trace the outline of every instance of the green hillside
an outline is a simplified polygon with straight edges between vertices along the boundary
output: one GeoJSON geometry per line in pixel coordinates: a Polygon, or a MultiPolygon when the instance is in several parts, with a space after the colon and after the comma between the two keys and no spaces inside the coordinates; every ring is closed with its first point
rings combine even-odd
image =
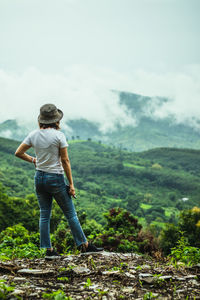
{"type": "MultiPolygon", "coordinates": [[[[200,186],[199,175],[200,151],[187,149],[178,149],[160,148],[138,153],[129,152],[111,148],[96,142],[82,141],[75,141],[70,143],[69,152],[75,185],[77,189],[77,197],[75,204],[79,211],[85,211],[89,219],[94,219],[98,222],[104,224],[103,213],[114,207],[120,207],[128,210],[138,217],[142,224],[151,223],[162,227],[164,222],[175,222],[179,211],[185,208],[191,208],[199,205],[200,186]]],[[[38,208],[35,196],[30,194],[34,193],[33,179],[34,177],[34,170],[33,165],[22,161],[13,155],[19,143],[8,139],[0,138],[0,171],[1,193],[0,204],[3,209],[4,213],[12,216],[7,222],[5,217],[1,224],[0,231],[4,227],[10,225],[10,219],[14,224],[20,221],[25,222],[32,215],[38,215],[38,208]],[[22,221],[20,215],[20,208],[28,214],[22,221]]],[[[52,221],[55,225],[62,215],[56,205],[52,221]]],[[[35,226],[31,222],[30,227],[35,226]]],[[[37,217],[35,223],[38,223],[37,217]]]]}

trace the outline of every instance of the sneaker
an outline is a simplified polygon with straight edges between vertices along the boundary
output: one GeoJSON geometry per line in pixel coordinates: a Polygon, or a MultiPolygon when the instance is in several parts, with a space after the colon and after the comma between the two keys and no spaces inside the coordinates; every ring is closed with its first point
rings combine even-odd
{"type": "Polygon", "coordinates": [[[79,249],[81,253],[96,252],[100,252],[104,250],[103,248],[97,248],[94,244],[90,243],[88,243],[88,247],[87,248],[85,244],[80,245],[78,248],[78,251],[79,249]]]}
{"type": "Polygon", "coordinates": [[[59,257],[61,256],[54,250],[51,250],[53,251],[47,249],[46,252],[45,258],[49,259],[53,259],[59,257]]]}

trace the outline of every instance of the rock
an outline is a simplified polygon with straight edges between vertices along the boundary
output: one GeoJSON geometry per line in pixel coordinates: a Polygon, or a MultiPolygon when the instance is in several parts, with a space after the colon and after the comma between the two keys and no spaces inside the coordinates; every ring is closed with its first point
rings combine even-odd
{"type": "Polygon", "coordinates": [[[76,256],[77,255],[69,255],[62,260],[64,261],[68,261],[66,262],[73,261],[76,256]]]}
{"type": "Polygon", "coordinates": [[[73,272],[77,275],[85,274],[89,275],[91,273],[90,269],[89,269],[86,267],[76,266],[78,267],[73,268],[73,272]]]}
{"type": "Polygon", "coordinates": [[[141,279],[149,277],[151,277],[154,276],[150,273],[140,273],[139,276],[140,280],[141,279]]]}
{"type": "Polygon", "coordinates": [[[103,256],[112,257],[118,255],[118,254],[113,252],[101,251],[103,252],[98,252],[99,254],[103,256]]]}
{"type": "Polygon", "coordinates": [[[60,288],[64,289],[65,287],[66,286],[62,283],[58,283],[57,286],[60,288]]]}
{"type": "Polygon", "coordinates": [[[186,276],[185,275],[185,279],[196,279],[197,277],[197,275],[193,275],[191,274],[186,276]]]}
{"type": "Polygon", "coordinates": [[[136,274],[137,272],[133,269],[129,269],[129,272],[132,274],[136,274]]]}
{"type": "Polygon", "coordinates": [[[35,269],[34,269],[21,269],[16,272],[20,274],[36,275],[50,275],[54,274],[54,271],[52,270],[35,269]]]}
{"type": "Polygon", "coordinates": [[[124,254],[120,253],[116,255],[118,255],[119,258],[120,256],[120,259],[125,260],[128,258],[130,258],[135,259],[140,257],[140,255],[133,253],[122,253],[124,254]]]}
{"type": "Polygon", "coordinates": [[[164,275],[166,276],[154,276],[153,274],[149,273],[141,273],[140,272],[139,277],[140,280],[150,284],[156,283],[156,282],[168,280],[172,278],[172,276],[168,275],[170,276],[164,275]]]}
{"type": "Polygon", "coordinates": [[[4,276],[0,276],[0,280],[7,280],[8,278],[8,276],[6,275],[2,275],[4,276]]]}
{"type": "Polygon", "coordinates": [[[121,290],[125,293],[129,293],[129,294],[134,292],[135,290],[135,288],[131,287],[126,287],[121,290]]]}
{"type": "Polygon", "coordinates": [[[150,266],[146,264],[145,265],[141,265],[141,268],[144,269],[151,269],[151,266],[150,266]]]}
{"type": "Polygon", "coordinates": [[[179,281],[185,281],[186,280],[185,277],[181,277],[175,276],[175,279],[179,281]]]}
{"type": "Polygon", "coordinates": [[[46,262],[47,261],[51,261],[60,260],[62,259],[62,256],[49,256],[45,257],[46,262]]]}
{"type": "Polygon", "coordinates": [[[148,273],[140,273],[139,276],[139,280],[140,280],[149,284],[150,284],[154,283],[157,279],[155,277],[154,278],[152,274],[148,273]]]}
{"type": "Polygon", "coordinates": [[[22,295],[26,292],[24,291],[19,289],[15,289],[11,294],[12,295],[22,295]]]}
{"type": "Polygon", "coordinates": [[[34,292],[35,293],[32,293],[28,296],[33,298],[32,299],[34,299],[34,298],[37,299],[38,294],[34,292]]]}
{"type": "Polygon", "coordinates": [[[17,282],[23,282],[27,280],[25,277],[16,277],[12,279],[14,280],[12,281],[17,282]]]}
{"type": "Polygon", "coordinates": [[[128,277],[131,278],[135,278],[135,275],[132,274],[128,272],[123,273],[128,277]]]}
{"type": "Polygon", "coordinates": [[[45,291],[46,289],[47,288],[39,287],[35,287],[35,290],[41,291],[45,291]]]}
{"type": "Polygon", "coordinates": [[[120,270],[106,270],[108,271],[103,271],[102,273],[103,275],[107,275],[111,276],[117,274],[121,273],[120,272],[120,270]]]}
{"type": "Polygon", "coordinates": [[[200,286],[200,285],[199,281],[198,283],[197,280],[194,280],[194,279],[190,281],[193,286],[200,286]]]}
{"type": "Polygon", "coordinates": [[[94,285],[89,286],[89,289],[96,291],[99,291],[96,289],[100,288],[100,285],[96,284],[92,284],[94,285]]]}
{"type": "MultiPolygon", "coordinates": [[[[9,285],[14,282],[21,298],[33,300],[42,299],[42,295],[45,290],[49,294],[60,289],[73,299],[99,299],[99,298],[108,300],[125,299],[143,300],[145,295],[149,295],[159,300],[170,300],[172,296],[178,299],[185,299],[191,296],[199,300],[199,293],[200,283],[199,278],[199,269],[183,267],[175,268],[167,262],[163,261],[159,263],[152,258],[147,260],[145,257],[132,254],[111,253],[104,251],[105,252],[86,255],[66,255],[58,260],[47,261],[43,259],[18,259],[4,265],[0,272],[0,279],[4,280],[4,284],[9,285]],[[60,277],[68,277],[68,281],[57,280],[60,277]],[[175,285],[178,287],[175,295],[174,280],[176,280],[175,285]],[[5,265],[7,269],[10,274],[5,274],[5,265]],[[103,292],[101,296],[98,290],[103,292]],[[19,291],[24,291],[21,295],[19,291]],[[103,291],[107,291],[104,295],[103,291]],[[88,277],[91,281],[87,280],[88,277]]],[[[10,291],[8,299],[16,300],[17,296],[11,295],[10,291]]]]}
{"type": "Polygon", "coordinates": [[[178,289],[180,290],[176,290],[177,295],[178,294],[183,293],[186,291],[183,289],[178,289]]]}
{"type": "Polygon", "coordinates": [[[166,276],[160,276],[159,279],[163,280],[167,280],[172,279],[172,276],[168,275],[164,275],[166,276]]]}

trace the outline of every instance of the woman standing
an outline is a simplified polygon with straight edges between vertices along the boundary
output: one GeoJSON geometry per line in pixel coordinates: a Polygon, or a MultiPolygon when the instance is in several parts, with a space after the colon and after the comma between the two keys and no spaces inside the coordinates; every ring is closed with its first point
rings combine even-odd
{"type": "Polygon", "coordinates": [[[75,197],[75,190],[73,182],[71,168],[67,150],[68,145],[65,137],[63,133],[59,131],[59,123],[63,116],[63,112],[56,108],[55,104],[45,104],[40,109],[40,114],[38,117],[39,129],[31,132],[24,140],[18,148],[15,153],[16,156],[26,161],[34,164],[36,168],[35,181],[35,188],[40,210],[40,220],[39,224],[40,230],[40,248],[47,248],[46,256],[56,256],[58,255],[51,245],[50,236],[50,220],[53,198],[54,198],[62,210],[68,222],[77,247],[82,252],[95,252],[102,251],[102,248],[97,248],[95,245],[88,243],[80,224],[74,206],[71,196],[75,197]],[[25,153],[31,146],[35,149],[36,158],[25,153]],[[64,173],[65,173],[69,183],[69,191],[67,188],[64,177],[64,173]]]}

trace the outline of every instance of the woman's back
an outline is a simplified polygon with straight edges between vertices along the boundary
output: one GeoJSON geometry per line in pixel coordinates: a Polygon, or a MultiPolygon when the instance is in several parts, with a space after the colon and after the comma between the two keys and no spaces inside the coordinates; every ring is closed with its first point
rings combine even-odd
{"type": "Polygon", "coordinates": [[[60,158],[59,150],[60,148],[64,148],[68,146],[66,139],[63,133],[53,128],[48,128],[44,129],[40,129],[32,131],[25,139],[23,142],[24,143],[28,145],[33,147],[37,156],[36,169],[39,170],[50,173],[58,173],[63,174],[64,172],[62,164],[60,158]]]}

